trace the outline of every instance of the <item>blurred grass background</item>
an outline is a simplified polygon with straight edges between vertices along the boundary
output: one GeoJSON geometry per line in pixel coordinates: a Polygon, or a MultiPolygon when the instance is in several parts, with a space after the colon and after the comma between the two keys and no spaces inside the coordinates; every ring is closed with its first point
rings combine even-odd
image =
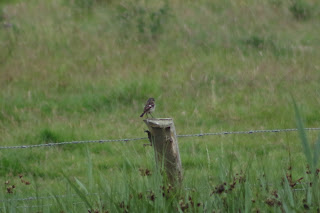
{"type": "MultiPolygon", "coordinates": [[[[173,117],[178,134],[241,130],[295,128],[295,117],[291,96],[297,101],[306,127],[319,127],[320,79],[320,4],[317,0],[218,1],[144,1],[82,0],[14,1],[9,0],[0,2],[0,146],[33,144],[79,140],[127,138],[144,136],[145,127],[139,116],[147,99],[154,96],[157,104],[155,117],[173,117]]],[[[16,194],[25,195],[36,190],[55,191],[57,182],[64,179],[60,170],[68,171],[66,175],[86,180],[86,149],[90,149],[93,169],[107,178],[121,172],[124,165],[128,164],[129,171],[138,174],[138,168],[153,168],[153,150],[142,146],[143,142],[131,142],[124,144],[117,143],[88,145],[75,145],[27,150],[8,150],[0,152],[0,167],[1,181],[16,180],[19,173],[37,181],[37,188],[34,184],[17,189],[16,194]]],[[[199,138],[180,138],[179,143],[182,162],[187,182],[207,180],[210,175],[214,186],[219,179],[212,171],[219,173],[224,163],[227,168],[232,161],[235,172],[244,170],[250,161],[251,168],[264,168],[272,180],[281,178],[284,169],[294,165],[293,173],[299,175],[305,172],[306,166],[297,133],[283,133],[279,134],[243,135],[199,138]]],[[[307,132],[311,141],[315,141],[317,132],[307,132]]]]}

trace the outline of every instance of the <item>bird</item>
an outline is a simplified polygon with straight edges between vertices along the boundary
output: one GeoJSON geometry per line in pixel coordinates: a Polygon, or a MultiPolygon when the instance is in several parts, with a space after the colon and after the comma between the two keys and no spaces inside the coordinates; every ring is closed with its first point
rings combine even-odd
{"type": "Polygon", "coordinates": [[[153,98],[149,98],[144,108],[144,110],[142,114],[141,113],[140,117],[144,117],[143,116],[145,113],[147,116],[148,117],[147,113],[148,114],[149,114],[153,117],[151,113],[154,112],[156,106],[155,103],[155,99],[153,98]]]}

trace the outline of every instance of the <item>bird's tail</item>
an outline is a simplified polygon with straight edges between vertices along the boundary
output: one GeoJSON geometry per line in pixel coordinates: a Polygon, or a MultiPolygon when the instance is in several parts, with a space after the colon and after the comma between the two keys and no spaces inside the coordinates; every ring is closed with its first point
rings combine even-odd
{"type": "Polygon", "coordinates": [[[142,116],[146,113],[144,112],[140,115],[140,117],[144,117],[142,116]]]}

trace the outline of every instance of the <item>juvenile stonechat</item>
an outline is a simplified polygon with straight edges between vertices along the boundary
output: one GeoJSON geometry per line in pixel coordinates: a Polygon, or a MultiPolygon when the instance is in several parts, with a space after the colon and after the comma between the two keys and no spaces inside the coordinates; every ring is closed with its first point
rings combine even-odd
{"type": "Polygon", "coordinates": [[[155,104],[155,99],[153,98],[149,98],[144,108],[144,110],[142,114],[141,113],[140,117],[144,117],[143,116],[145,113],[146,115],[149,114],[153,117],[151,113],[153,113],[155,109],[156,105],[155,104]]]}

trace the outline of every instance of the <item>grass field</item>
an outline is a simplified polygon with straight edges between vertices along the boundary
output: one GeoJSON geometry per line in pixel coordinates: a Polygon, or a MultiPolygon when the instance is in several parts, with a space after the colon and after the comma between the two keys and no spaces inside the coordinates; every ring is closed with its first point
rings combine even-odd
{"type": "MultiPolygon", "coordinates": [[[[157,104],[156,117],[172,117],[178,134],[209,132],[296,128],[297,121],[293,98],[297,104],[304,127],[320,127],[320,36],[320,2],[315,0],[305,0],[169,1],[58,0],[41,0],[15,1],[0,1],[0,146],[8,146],[72,141],[144,137],[146,127],[139,116],[147,99],[154,96],[157,104]]],[[[320,200],[317,171],[318,147],[318,131],[307,131],[306,135],[296,132],[179,138],[179,146],[184,174],[183,187],[177,191],[164,184],[161,176],[157,175],[152,148],[143,146],[147,141],[120,143],[73,145],[45,148],[0,150],[0,212],[304,212],[319,212],[320,200]],[[29,197],[37,199],[16,200],[29,197]]]]}

